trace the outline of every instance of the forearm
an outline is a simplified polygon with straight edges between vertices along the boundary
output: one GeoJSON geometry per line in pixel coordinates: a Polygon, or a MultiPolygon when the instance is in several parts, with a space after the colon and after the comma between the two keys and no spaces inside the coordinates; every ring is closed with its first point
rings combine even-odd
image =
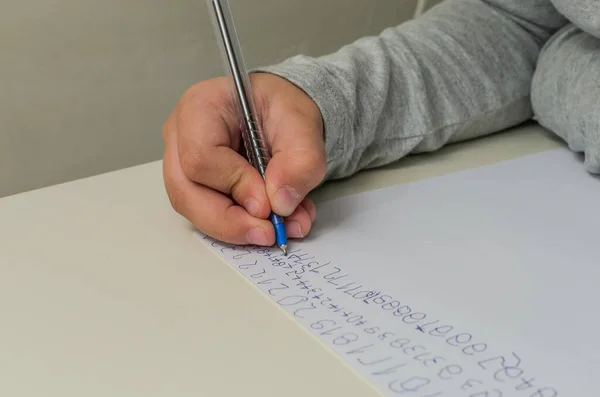
{"type": "Polygon", "coordinates": [[[328,161],[328,178],[336,178],[350,175],[361,169],[378,166],[394,161],[408,154],[435,150],[448,143],[495,132],[531,118],[530,89],[535,64],[540,49],[552,33],[566,22],[554,9],[548,0],[447,0],[418,19],[386,30],[378,36],[365,38],[342,48],[336,53],[319,58],[297,56],[281,64],[262,69],[277,74],[296,84],[314,99],[323,114],[328,161]]]}
{"type": "Polygon", "coordinates": [[[600,39],[584,32],[574,25],[569,25],[556,34],[547,44],[540,55],[532,83],[532,105],[536,121],[563,139],[573,151],[583,153],[585,168],[591,173],[600,174],[600,116],[598,112],[600,108],[600,39]]]}

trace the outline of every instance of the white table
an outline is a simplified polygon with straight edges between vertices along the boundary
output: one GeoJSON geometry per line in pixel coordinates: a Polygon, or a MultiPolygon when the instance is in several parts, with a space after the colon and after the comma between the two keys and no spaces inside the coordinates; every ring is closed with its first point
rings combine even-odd
{"type": "MultiPolygon", "coordinates": [[[[289,396],[326,396],[367,397],[379,394],[268,299],[202,245],[187,222],[172,211],[163,186],[160,161],[153,163],[0,199],[0,396],[94,397],[99,396],[289,396]]],[[[482,139],[447,147],[436,153],[407,158],[391,166],[360,174],[348,180],[326,184],[313,195],[316,201],[379,187],[416,180],[553,148],[561,143],[537,126],[530,125],[482,139]]]]}

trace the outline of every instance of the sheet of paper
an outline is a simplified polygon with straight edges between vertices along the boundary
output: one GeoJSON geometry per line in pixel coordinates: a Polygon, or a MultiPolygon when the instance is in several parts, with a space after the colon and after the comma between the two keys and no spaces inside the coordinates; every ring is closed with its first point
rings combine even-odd
{"type": "Polygon", "coordinates": [[[318,219],[309,240],[291,243],[291,254],[286,258],[275,249],[224,245],[200,234],[200,239],[385,394],[390,396],[459,397],[543,397],[600,395],[600,317],[600,180],[586,173],[579,158],[564,148],[476,169],[333,200],[320,205],[318,219]]]}

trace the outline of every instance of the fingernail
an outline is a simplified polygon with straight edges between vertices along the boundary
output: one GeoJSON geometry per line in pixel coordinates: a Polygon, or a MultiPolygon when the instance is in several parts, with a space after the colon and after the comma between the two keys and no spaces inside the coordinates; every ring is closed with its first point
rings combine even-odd
{"type": "Polygon", "coordinates": [[[251,244],[255,245],[264,246],[268,245],[268,242],[266,234],[263,229],[257,227],[257,228],[252,229],[248,232],[247,237],[248,242],[251,244]]]}
{"type": "Polygon", "coordinates": [[[244,207],[249,214],[253,216],[255,216],[258,214],[260,207],[259,201],[253,198],[248,198],[244,203],[244,207]]]}
{"type": "Polygon", "coordinates": [[[304,236],[301,229],[300,224],[296,221],[291,221],[293,222],[286,223],[286,232],[289,237],[294,238],[303,238],[304,236]]]}
{"type": "Polygon", "coordinates": [[[299,202],[300,197],[296,190],[288,186],[283,186],[276,191],[274,198],[275,202],[274,205],[281,216],[287,216],[291,215],[296,208],[299,202]]]}

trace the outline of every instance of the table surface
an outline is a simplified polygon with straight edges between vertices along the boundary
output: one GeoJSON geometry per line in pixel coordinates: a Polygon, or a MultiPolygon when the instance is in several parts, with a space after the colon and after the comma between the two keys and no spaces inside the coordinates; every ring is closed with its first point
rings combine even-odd
{"type": "MultiPolygon", "coordinates": [[[[203,246],[188,223],[171,209],[162,182],[161,161],[0,199],[0,396],[90,396],[238,396],[378,396],[377,391],[265,296],[203,246]]],[[[311,195],[317,203],[322,200],[479,166],[557,147],[563,143],[533,123],[512,130],[473,141],[447,146],[438,152],[408,157],[390,166],[358,174],[352,178],[325,184],[311,195]]]]}

